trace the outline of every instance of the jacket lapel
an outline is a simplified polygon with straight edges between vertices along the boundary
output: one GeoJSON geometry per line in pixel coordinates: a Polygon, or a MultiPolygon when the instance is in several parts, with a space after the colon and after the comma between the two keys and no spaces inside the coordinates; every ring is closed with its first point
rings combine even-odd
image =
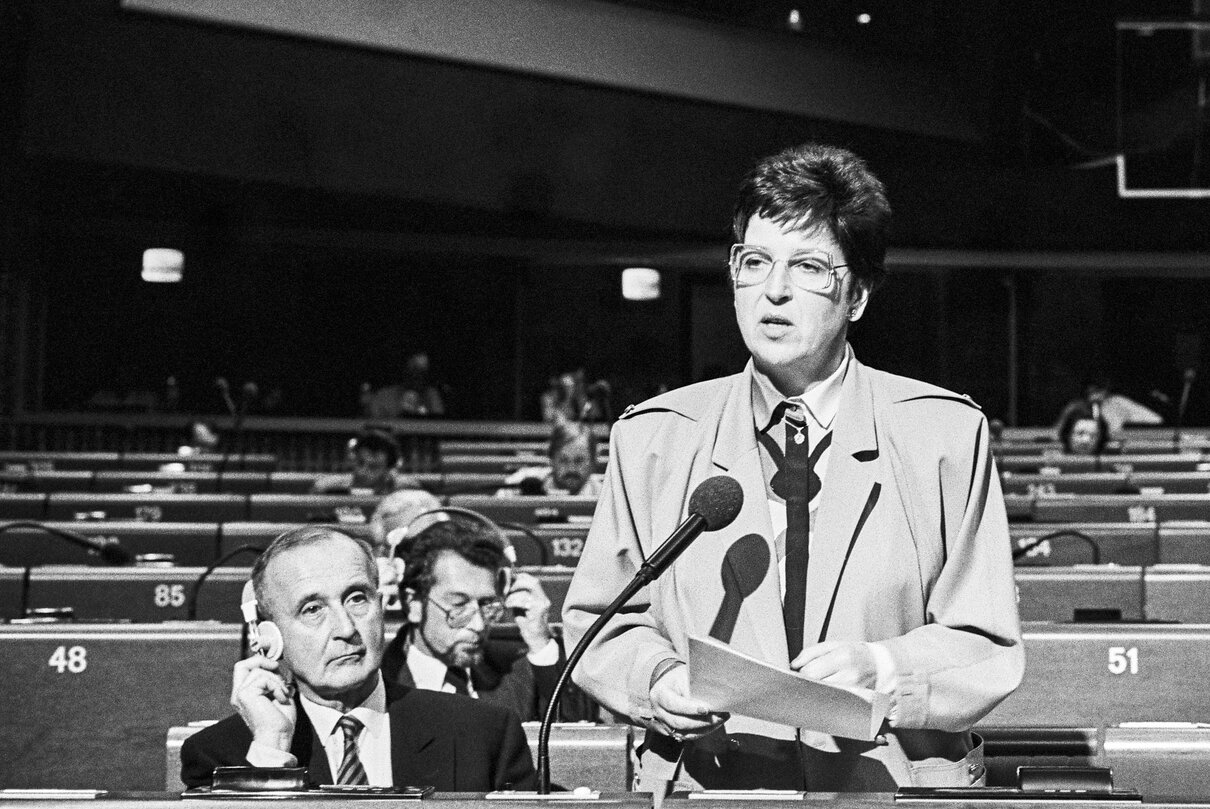
{"type": "Polygon", "coordinates": [[[845,578],[854,576],[855,572],[844,567],[852,547],[861,539],[870,512],[877,500],[881,489],[878,439],[875,423],[876,406],[868,375],[854,357],[843,385],[840,404],[833,430],[833,443],[820,495],[821,501],[816,520],[809,562],[804,631],[804,648],[818,642],[836,592],[845,578]]]}
{"type": "Polygon", "coordinates": [[[420,721],[407,721],[408,711],[403,709],[408,694],[415,690],[387,683],[387,693],[390,719],[392,779],[394,784],[404,786],[432,785],[441,790],[452,789],[457,777],[456,770],[455,751],[449,735],[443,740],[437,740],[432,723],[420,721]]]}
{"type": "Polygon", "coordinates": [[[740,514],[732,525],[719,533],[720,546],[718,556],[721,563],[728,548],[741,537],[751,533],[760,536],[768,545],[769,570],[759,586],[744,602],[739,614],[733,636],[737,640],[747,639],[755,642],[755,648],[741,650],[775,665],[788,666],[788,654],[781,604],[781,592],[772,524],[769,511],[763,470],[756,441],[751,401],[752,365],[751,360],[743,373],[737,376],[719,419],[711,459],[716,471],[730,475],[742,485],[744,500],[740,514]]]}
{"type": "Polygon", "coordinates": [[[296,696],[296,724],[291,751],[299,763],[307,767],[310,784],[332,784],[333,780],[325,748],[301,703],[302,696],[296,696]]]}

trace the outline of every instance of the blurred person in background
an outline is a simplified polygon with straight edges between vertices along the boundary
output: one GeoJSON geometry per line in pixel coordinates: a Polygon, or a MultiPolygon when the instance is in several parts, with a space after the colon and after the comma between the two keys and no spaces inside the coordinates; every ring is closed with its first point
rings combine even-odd
{"type": "Polygon", "coordinates": [[[384,430],[368,428],[349,440],[347,458],[352,471],[323,475],[317,478],[312,487],[312,494],[372,494],[383,495],[398,489],[419,487],[418,482],[400,472],[401,451],[398,443],[392,435],[384,430]]]}
{"type": "Polygon", "coordinates": [[[547,450],[549,465],[523,467],[510,474],[505,481],[506,486],[496,493],[502,496],[519,495],[554,495],[596,498],[600,493],[603,482],[602,476],[596,472],[597,458],[597,445],[591,426],[582,422],[569,422],[558,420],[553,428],[547,450]]]}

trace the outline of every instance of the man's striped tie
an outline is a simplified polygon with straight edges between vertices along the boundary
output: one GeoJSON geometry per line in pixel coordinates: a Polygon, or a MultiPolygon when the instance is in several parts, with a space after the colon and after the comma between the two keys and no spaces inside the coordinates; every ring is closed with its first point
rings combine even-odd
{"type": "Polygon", "coordinates": [[[358,754],[357,738],[363,726],[361,721],[350,715],[343,715],[336,725],[343,731],[345,738],[345,744],[343,757],[336,780],[337,785],[368,785],[368,779],[363,765],[358,754]]]}

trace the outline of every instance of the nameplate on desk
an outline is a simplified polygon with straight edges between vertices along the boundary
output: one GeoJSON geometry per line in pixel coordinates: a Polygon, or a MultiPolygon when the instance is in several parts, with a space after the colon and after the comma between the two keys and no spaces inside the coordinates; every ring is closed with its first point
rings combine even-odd
{"type": "Polygon", "coordinates": [[[895,801],[907,803],[939,803],[983,801],[1020,801],[1029,802],[1050,801],[1112,803],[1143,803],[1140,793],[1129,791],[1066,790],[1025,790],[1007,787],[965,787],[941,788],[900,787],[895,794],[895,801]]]}

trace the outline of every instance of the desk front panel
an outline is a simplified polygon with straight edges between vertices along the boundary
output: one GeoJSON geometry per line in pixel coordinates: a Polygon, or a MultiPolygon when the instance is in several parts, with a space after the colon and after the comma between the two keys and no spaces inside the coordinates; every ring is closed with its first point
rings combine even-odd
{"type": "MultiPolygon", "coordinates": [[[[204,569],[200,567],[117,567],[46,566],[31,569],[29,577],[28,605],[35,608],[70,607],[77,619],[152,622],[186,620],[189,600],[204,569]]],[[[222,567],[212,572],[203,585],[197,601],[197,619],[236,622],[242,621],[240,605],[243,584],[248,580],[249,567],[222,567]]]]}
{"type": "Polygon", "coordinates": [[[989,726],[1101,727],[1131,721],[1210,721],[1210,701],[1206,697],[1206,671],[1210,669],[1210,625],[1090,624],[1085,625],[1030,623],[1023,625],[1026,651],[1026,673],[1020,688],[980,722],[989,726]]]}
{"type": "Polygon", "coordinates": [[[6,626],[0,626],[0,709],[4,730],[0,735],[0,785],[6,788],[95,788],[115,790],[158,790],[163,788],[164,737],[167,728],[203,716],[228,716],[231,668],[240,655],[240,626],[186,625],[134,626],[90,625],[6,626]]]}
{"type": "MultiPolygon", "coordinates": [[[[117,542],[133,555],[144,554],[171,554],[176,564],[205,566],[214,560],[218,544],[218,523],[155,523],[124,521],[106,522],[50,522],[48,526],[76,533],[99,542],[117,542]]],[[[86,565],[104,564],[98,554],[35,528],[19,528],[6,531],[0,541],[0,565],[35,566],[51,564],[86,565]]]]}

